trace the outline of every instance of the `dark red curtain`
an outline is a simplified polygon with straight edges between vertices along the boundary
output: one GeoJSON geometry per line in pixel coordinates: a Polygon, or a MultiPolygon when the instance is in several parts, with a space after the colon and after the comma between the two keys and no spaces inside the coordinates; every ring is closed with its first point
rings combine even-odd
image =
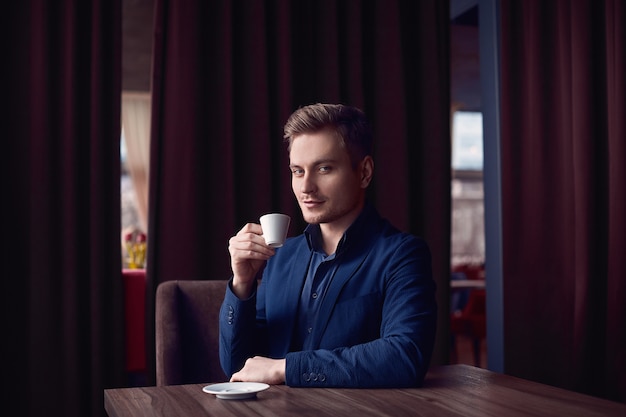
{"type": "Polygon", "coordinates": [[[250,2],[157,0],[156,5],[154,61],[148,278],[148,349],[153,351],[153,298],[158,283],[175,279],[227,279],[230,275],[228,239],[244,225],[268,211],[281,211],[292,215],[291,234],[300,234],[304,225],[291,190],[287,154],[282,141],[282,127],[290,113],[298,107],[315,102],[339,102],[361,107],[369,116],[376,132],[376,172],[371,197],[382,213],[399,227],[427,238],[433,253],[434,271],[439,284],[441,323],[435,363],[447,360],[447,290],[449,271],[450,201],[449,72],[449,7],[445,1],[261,1],[250,2]]]}
{"type": "Polygon", "coordinates": [[[511,374],[626,402],[626,173],[625,84],[626,64],[626,4],[620,0],[551,0],[502,1],[502,147],[505,370],[511,374]]]}
{"type": "Polygon", "coordinates": [[[54,415],[71,416],[104,416],[103,392],[105,388],[123,385],[123,340],[120,238],[120,112],[121,82],[120,41],[121,25],[119,1],[59,1],[52,2],[30,1],[11,2],[3,5],[1,14],[3,66],[2,129],[2,168],[3,214],[1,218],[2,282],[3,407],[17,415],[30,416],[54,415]]]}

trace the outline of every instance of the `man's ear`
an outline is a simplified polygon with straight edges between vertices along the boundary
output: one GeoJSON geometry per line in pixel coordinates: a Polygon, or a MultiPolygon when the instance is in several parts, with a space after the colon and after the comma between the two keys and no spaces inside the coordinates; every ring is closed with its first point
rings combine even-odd
{"type": "Polygon", "coordinates": [[[374,162],[372,157],[368,155],[362,160],[360,164],[361,184],[361,188],[366,189],[369,185],[373,176],[374,166],[374,162]]]}

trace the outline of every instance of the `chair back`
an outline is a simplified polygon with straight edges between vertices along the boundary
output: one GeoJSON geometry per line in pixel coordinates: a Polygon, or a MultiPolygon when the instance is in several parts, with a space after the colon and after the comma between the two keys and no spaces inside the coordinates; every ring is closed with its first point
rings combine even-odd
{"type": "Polygon", "coordinates": [[[225,382],[226,378],[219,361],[219,313],[228,280],[212,280],[204,281],[195,280],[191,281],[165,281],[158,286],[156,296],[155,328],[156,344],[156,385],[169,385],[216,382],[225,382]]]}

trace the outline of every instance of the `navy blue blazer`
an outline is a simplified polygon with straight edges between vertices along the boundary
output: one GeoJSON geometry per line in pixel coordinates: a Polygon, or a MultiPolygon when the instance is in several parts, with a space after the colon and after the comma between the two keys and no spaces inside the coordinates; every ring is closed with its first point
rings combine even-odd
{"type": "Polygon", "coordinates": [[[436,323],[435,285],[432,278],[430,253],[426,243],[420,238],[400,232],[379,216],[369,205],[346,233],[350,240],[321,305],[312,334],[314,350],[290,352],[301,292],[307,272],[311,251],[304,235],[289,239],[267,263],[257,290],[248,300],[239,300],[228,286],[220,314],[220,360],[225,373],[229,376],[242,368],[246,359],[255,355],[286,359],[286,384],[290,386],[335,387],[408,387],[420,385],[428,368],[434,342],[436,323]]]}

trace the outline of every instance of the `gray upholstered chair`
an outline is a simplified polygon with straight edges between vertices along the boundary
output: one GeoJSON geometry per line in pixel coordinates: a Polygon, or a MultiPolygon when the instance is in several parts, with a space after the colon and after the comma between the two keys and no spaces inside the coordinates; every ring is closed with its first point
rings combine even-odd
{"type": "Polygon", "coordinates": [[[167,281],[160,284],[157,289],[156,300],[156,371],[157,385],[170,385],[196,383],[223,382],[227,379],[220,366],[218,349],[219,337],[218,323],[219,311],[225,292],[227,280],[195,281],[167,281]]]}

